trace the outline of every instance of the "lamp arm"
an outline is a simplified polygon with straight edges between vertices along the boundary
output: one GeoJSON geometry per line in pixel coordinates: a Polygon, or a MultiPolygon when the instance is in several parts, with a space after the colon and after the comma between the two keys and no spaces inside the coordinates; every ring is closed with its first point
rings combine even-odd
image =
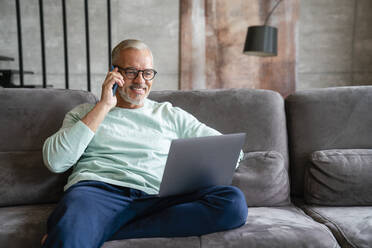
{"type": "Polygon", "coordinates": [[[274,7],[273,8],[268,15],[265,20],[264,25],[266,25],[270,17],[274,11],[280,3],[282,0],[278,0],[274,7]]]}

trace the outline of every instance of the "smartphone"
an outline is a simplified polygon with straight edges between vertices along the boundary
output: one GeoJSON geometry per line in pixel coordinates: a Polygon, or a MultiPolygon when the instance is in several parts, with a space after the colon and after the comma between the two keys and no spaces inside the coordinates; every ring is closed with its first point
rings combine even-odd
{"type": "MultiPolygon", "coordinates": [[[[113,92],[113,97],[116,93],[116,91],[118,87],[118,85],[116,82],[113,86],[112,90],[113,92]]],[[[112,64],[111,66],[111,71],[115,70],[114,69],[114,67],[112,64]]]]}

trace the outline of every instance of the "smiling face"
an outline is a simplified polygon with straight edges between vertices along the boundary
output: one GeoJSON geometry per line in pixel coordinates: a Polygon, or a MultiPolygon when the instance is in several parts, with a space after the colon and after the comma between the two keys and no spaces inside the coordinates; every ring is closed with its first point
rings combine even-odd
{"type": "MultiPolygon", "coordinates": [[[[146,80],[142,77],[143,72],[139,72],[138,76],[134,79],[130,79],[125,75],[124,71],[120,71],[124,77],[125,85],[116,92],[118,101],[117,106],[124,108],[137,108],[142,107],[145,99],[146,99],[150,92],[153,80],[146,80]]],[[[153,59],[151,53],[148,49],[143,49],[141,50],[133,48],[128,48],[120,51],[119,55],[112,64],[122,68],[129,68],[137,70],[153,69],[153,59]]]]}

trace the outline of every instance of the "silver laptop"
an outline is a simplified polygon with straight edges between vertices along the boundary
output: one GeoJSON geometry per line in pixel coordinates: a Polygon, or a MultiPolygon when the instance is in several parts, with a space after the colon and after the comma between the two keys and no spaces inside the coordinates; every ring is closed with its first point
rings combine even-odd
{"type": "Polygon", "coordinates": [[[171,144],[158,196],[162,197],[189,193],[205,187],[216,185],[231,185],[234,172],[239,156],[241,150],[245,141],[245,133],[237,133],[232,134],[173,140],[171,144]]]}

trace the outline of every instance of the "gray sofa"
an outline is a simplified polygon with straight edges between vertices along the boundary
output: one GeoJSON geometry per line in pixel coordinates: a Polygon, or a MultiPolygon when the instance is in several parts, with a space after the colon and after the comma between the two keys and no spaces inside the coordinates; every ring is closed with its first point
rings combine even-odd
{"type": "MultiPolygon", "coordinates": [[[[249,210],[246,225],[233,230],[196,237],[135,239],[106,241],[103,248],[146,247],[282,247],[372,247],[372,86],[332,88],[297,92],[284,100],[278,93],[266,90],[239,89],[192,91],[166,91],[152,92],[150,98],[159,101],[168,101],[194,114],[198,119],[224,133],[245,132],[247,137],[244,149],[245,156],[234,176],[233,184],[241,188],[245,194],[249,210]]],[[[62,174],[53,174],[43,165],[41,151],[44,140],[59,129],[66,112],[81,103],[98,101],[94,95],[83,91],[46,89],[1,89],[0,97],[0,247],[40,247],[40,238],[45,232],[46,220],[60,197],[70,171],[62,174]]]]}

